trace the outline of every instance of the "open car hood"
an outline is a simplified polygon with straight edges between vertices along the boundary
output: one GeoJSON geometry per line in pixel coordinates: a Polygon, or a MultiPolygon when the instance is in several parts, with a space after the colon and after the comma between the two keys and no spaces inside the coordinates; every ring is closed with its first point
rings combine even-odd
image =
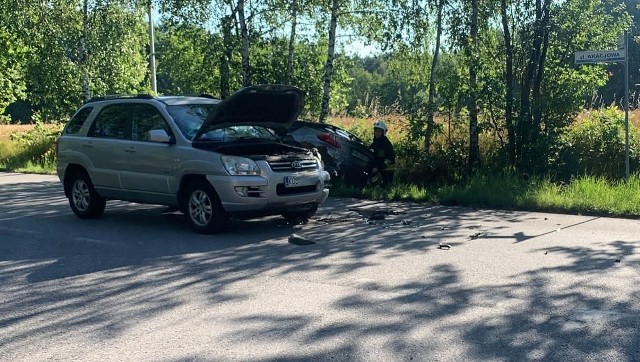
{"type": "Polygon", "coordinates": [[[304,106],[304,94],[299,88],[285,85],[260,85],[243,88],[221,102],[202,124],[194,138],[195,142],[204,134],[215,129],[241,125],[261,126],[278,131],[289,128],[297,118],[304,106]]]}

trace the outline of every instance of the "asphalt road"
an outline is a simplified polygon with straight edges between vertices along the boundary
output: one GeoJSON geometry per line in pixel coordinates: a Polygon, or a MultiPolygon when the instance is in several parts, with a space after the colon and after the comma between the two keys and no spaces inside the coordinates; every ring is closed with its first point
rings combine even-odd
{"type": "Polygon", "coordinates": [[[525,361],[640,361],[640,220],[370,202],[330,198],[307,225],[289,226],[276,217],[232,222],[230,232],[206,237],[192,232],[179,213],[167,213],[163,207],[110,202],[102,219],[80,220],[72,214],[56,177],[0,173],[0,361],[303,361],[525,361]],[[316,243],[300,246],[287,242],[293,232],[316,243]]]}

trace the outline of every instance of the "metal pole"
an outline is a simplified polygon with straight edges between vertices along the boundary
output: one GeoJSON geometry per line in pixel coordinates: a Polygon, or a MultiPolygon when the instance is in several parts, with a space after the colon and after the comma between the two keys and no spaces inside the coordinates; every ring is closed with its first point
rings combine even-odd
{"type": "Polygon", "coordinates": [[[155,54],[154,37],[154,30],[152,10],[152,0],[149,0],[148,6],[149,34],[150,53],[149,58],[150,66],[150,70],[151,86],[154,93],[157,93],[156,74],[155,54]]]}
{"type": "Polygon", "coordinates": [[[82,69],[83,73],[82,86],[82,94],[83,102],[87,102],[91,97],[90,85],[89,68],[88,41],[88,0],[83,1],[83,34],[80,43],[80,62],[82,69]]]}
{"type": "Polygon", "coordinates": [[[629,62],[628,39],[628,31],[625,30],[624,35],[625,57],[625,94],[624,98],[625,116],[625,160],[626,180],[629,180],[629,119],[629,62]]]}

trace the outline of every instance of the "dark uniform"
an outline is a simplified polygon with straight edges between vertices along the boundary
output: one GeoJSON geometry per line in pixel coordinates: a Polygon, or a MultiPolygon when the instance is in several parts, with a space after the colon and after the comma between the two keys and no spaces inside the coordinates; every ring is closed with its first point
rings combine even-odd
{"type": "Polygon", "coordinates": [[[395,154],[393,146],[385,134],[378,138],[374,138],[370,148],[374,155],[374,158],[371,163],[369,169],[372,184],[378,184],[386,187],[391,185],[394,176],[395,154]],[[378,173],[373,173],[373,168],[377,168],[378,173]]]}

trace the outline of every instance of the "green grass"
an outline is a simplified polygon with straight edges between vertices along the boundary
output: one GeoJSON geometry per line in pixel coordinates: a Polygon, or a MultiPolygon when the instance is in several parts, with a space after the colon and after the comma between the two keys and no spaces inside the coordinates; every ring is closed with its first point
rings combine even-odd
{"type": "Polygon", "coordinates": [[[464,184],[444,186],[436,189],[413,185],[395,185],[387,190],[376,188],[358,188],[337,184],[331,190],[331,196],[351,197],[393,201],[412,201],[432,204],[455,205],[490,208],[556,212],[565,213],[631,217],[640,216],[640,174],[633,174],[628,181],[608,181],[603,178],[586,176],[574,179],[566,184],[556,184],[545,178],[524,179],[512,174],[476,176],[464,184]]]}
{"type": "MultiPolygon", "coordinates": [[[[608,181],[603,178],[586,176],[572,180],[569,184],[560,186],[554,185],[548,182],[533,190],[531,199],[539,209],[543,209],[592,214],[605,214],[619,216],[635,216],[640,215],[640,175],[634,173],[627,182],[623,181],[608,181]]],[[[531,203],[522,205],[524,208],[531,203]]]]}
{"type": "Polygon", "coordinates": [[[56,171],[55,156],[51,153],[50,146],[45,146],[30,148],[23,145],[16,141],[0,140],[0,170],[5,171],[44,174],[54,174],[56,171]]]}
{"type": "Polygon", "coordinates": [[[3,127],[2,137],[0,137],[0,170],[33,173],[43,173],[50,174],[55,173],[56,157],[56,141],[60,133],[62,126],[61,124],[49,124],[37,123],[34,125],[29,125],[26,127],[3,127]]]}
{"type": "MultiPolygon", "coordinates": [[[[352,197],[378,200],[422,202],[432,204],[455,205],[491,208],[531,210],[570,213],[633,217],[640,216],[640,174],[633,174],[628,181],[609,181],[600,177],[587,176],[576,178],[565,184],[556,184],[545,178],[523,179],[515,174],[503,174],[477,175],[463,184],[449,185],[436,188],[405,184],[396,184],[387,189],[348,186],[337,182],[330,191],[332,196],[352,197]]],[[[0,170],[7,171],[46,174],[55,174],[55,144],[49,139],[38,138],[28,146],[14,140],[0,140],[0,170]]]]}

